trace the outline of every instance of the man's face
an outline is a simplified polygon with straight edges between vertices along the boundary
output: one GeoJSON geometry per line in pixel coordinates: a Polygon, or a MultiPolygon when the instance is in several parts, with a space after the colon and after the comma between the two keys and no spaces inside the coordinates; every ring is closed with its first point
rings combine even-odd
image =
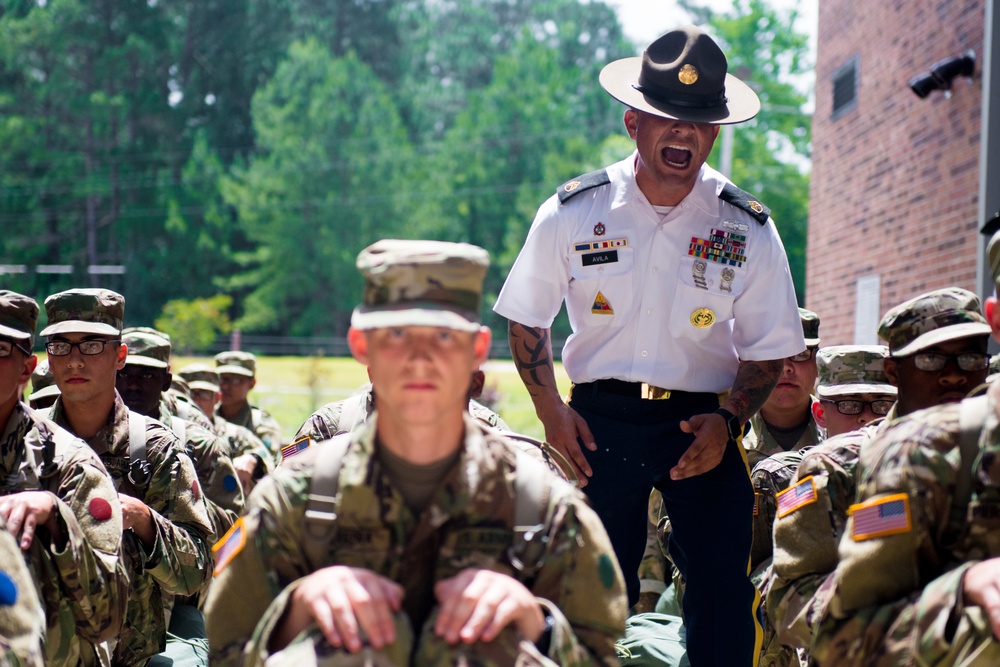
{"type": "Polygon", "coordinates": [[[191,390],[191,396],[192,400],[210,419],[214,417],[215,404],[217,403],[221,394],[207,389],[199,389],[195,390],[191,390]]]}
{"type": "Polygon", "coordinates": [[[912,355],[885,359],[885,369],[888,380],[898,388],[898,411],[903,415],[933,406],[962,400],[970,391],[985,381],[989,369],[968,371],[961,369],[954,357],[960,354],[986,354],[988,337],[984,335],[943,342],[912,355]],[[916,355],[942,355],[949,357],[939,371],[920,370],[917,366],[916,355]]]}
{"type": "MultiPolygon", "coordinates": [[[[0,357],[0,414],[6,414],[20,399],[20,388],[25,381],[29,380],[37,362],[37,358],[32,354],[26,354],[21,348],[26,348],[27,342],[10,338],[0,337],[0,348],[5,352],[10,352],[6,356],[0,357]]],[[[0,432],[5,424],[0,423],[0,432]]]]}
{"type": "Polygon", "coordinates": [[[351,330],[349,340],[354,357],[368,366],[369,374],[377,393],[380,413],[390,413],[404,422],[415,425],[433,423],[442,415],[449,415],[453,409],[459,414],[467,408],[472,375],[485,359],[489,346],[489,329],[473,333],[437,327],[409,326],[365,331],[351,330]]]}
{"type": "Polygon", "coordinates": [[[114,390],[117,371],[123,368],[127,354],[127,347],[115,338],[111,336],[87,333],[65,333],[49,337],[49,343],[68,343],[74,345],[68,354],[59,356],[50,353],[48,359],[54,379],[61,392],[62,400],[67,403],[81,403],[86,402],[114,390]],[[106,343],[99,353],[91,355],[82,354],[77,344],[86,341],[102,341],[106,343]]]}
{"type": "Polygon", "coordinates": [[[881,415],[874,412],[872,402],[884,409],[891,406],[897,398],[891,394],[861,393],[820,399],[817,416],[817,422],[826,429],[828,438],[839,434],[857,430],[871,422],[884,416],[884,411],[881,415]],[[857,414],[842,414],[841,409],[852,412],[857,408],[852,403],[863,403],[861,412],[857,414]],[[841,402],[841,406],[836,405],[841,402]]]}
{"type": "Polygon", "coordinates": [[[629,136],[635,141],[639,156],[636,168],[637,182],[651,204],[658,205],[675,205],[690,192],[696,181],[698,173],[711,151],[720,126],[678,121],[630,109],[625,112],[624,120],[629,136]]]}
{"type": "Polygon", "coordinates": [[[171,375],[168,370],[147,366],[127,363],[117,374],[116,387],[123,400],[128,408],[143,415],[155,418],[159,418],[159,405],[162,392],[170,387],[171,375]]]}
{"type": "Polygon", "coordinates": [[[815,385],[818,370],[815,359],[816,348],[809,348],[805,354],[809,357],[799,360],[794,360],[790,357],[785,359],[783,370],[776,385],[765,404],[764,409],[786,411],[800,410],[805,414],[811,404],[811,393],[815,385]]]}
{"type": "Polygon", "coordinates": [[[247,401],[247,397],[249,393],[253,388],[255,384],[255,378],[243,375],[232,373],[222,373],[220,377],[221,402],[223,406],[230,407],[230,406],[238,408],[243,406],[247,401]]]}

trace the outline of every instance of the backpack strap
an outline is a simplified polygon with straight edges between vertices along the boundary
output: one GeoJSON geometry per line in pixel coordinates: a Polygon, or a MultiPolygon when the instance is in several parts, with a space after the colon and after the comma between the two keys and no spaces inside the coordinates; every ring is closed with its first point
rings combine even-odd
{"type": "Polygon", "coordinates": [[[145,416],[129,410],[128,415],[129,445],[129,466],[128,479],[136,488],[145,487],[151,478],[151,469],[146,457],[146,420],[145,416]]]}
{"type": "Polygon", "coordinates": [[[960,403],[959,426],[960,424],[959,443],[961,462],[956,481],[955,495],[952,504],[952,520],[958,525],[964,523],[968,505],[971,498],[972,470],[979,448],[979,439],[983,429],[988,411],[987,395],[983,395],[964,400],[960,403]]]}
{"type": "Polygon", "coordinates": [[[515,450],[517,467],[514,485],[515,498],[514,527],[514,542],[508,551],[508,556],[513,567],[525,575],[531,576],[541,568],[550,540],[555,504],[551,502],[554,485],[563,480],[558,480],[541,462],[522,451],[515,450]]]}
{"type": "Polygon", "coordinates": [[[304,516],[303,537],[303,549],[308,560],[317,569],[325,565],[326,555],[337,530],[337,498],[339,490],[339,476],[346,453],[351,440],[350,433],[343,433],[323,443],[318,449],[309,489],[309,494],[304,516]]]}
{"type": "Polygon", "coordinates": [[[262,422],[263,416],[262,412],[259,408],[251,407],[251,430],[256,432],[262,422]]]}
{"type": "Polygon", "coordinates": [[[46,479],[52,477],[59,471],[55,463],[56,449],[66,451],[76,439],[71,433],[53,422],[44,420],[43,415],[25,405],[25,412],[35,425],[42,440],[40,453],[37,447],[26,442],[27,449],[34,454],[34,465],[36,472],[40,479],[46,479]],[[39,452],[41,456],[41,461],[37,460],[39,452]]]}
{"type": "Polygon", "coordinates": [[[186,446],[186,431],[187,421],[175,415],[170,415],[171,421],[171,429],[183,446],[186,446]]]}

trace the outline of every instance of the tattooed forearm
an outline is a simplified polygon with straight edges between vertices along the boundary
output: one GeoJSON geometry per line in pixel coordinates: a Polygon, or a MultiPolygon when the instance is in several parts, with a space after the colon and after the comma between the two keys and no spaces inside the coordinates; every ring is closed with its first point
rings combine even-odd
{"type": "Polygon", "coordinates": [[[735,408],[734,413],[743,421],[748,420],[764,404],[777,383],[784,366],[784,359],[761,361],[741,361],[733,387],[727,402],[735,408]]]}
{"type": "Polygon", "coordinates": [[[509,342],[513,360],[521,378],[530,394],[534,396],[542,389],[556,388],[551,349],[550,329],[530,327],[511,321],[509,325],[509,342]]]}

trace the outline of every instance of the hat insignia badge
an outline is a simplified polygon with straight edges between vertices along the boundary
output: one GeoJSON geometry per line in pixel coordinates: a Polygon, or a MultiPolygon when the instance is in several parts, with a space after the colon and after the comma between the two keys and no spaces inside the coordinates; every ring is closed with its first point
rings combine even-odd
{"type": "Polygon", "coordinates": [[[580,180],[575,180],[567,183],[563,186],[563,190],[568,193],[573,191],[578,188],[581,184],[580,180]]]}
{"type": "Polygon", "coordinates": [[[678,71],[678,78],[680,82],[686,85],[691,85],[697,82],[699,75],[698,71],[692,64],[686,64],[678,71]]]}

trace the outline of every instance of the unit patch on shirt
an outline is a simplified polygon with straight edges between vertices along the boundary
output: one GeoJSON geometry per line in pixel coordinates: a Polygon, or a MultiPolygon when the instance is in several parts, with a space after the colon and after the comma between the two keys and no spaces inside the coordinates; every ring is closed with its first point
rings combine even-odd
{"type": "Polygon", "coordinates": [[[604,295],[599,290],[592,306],[592,313],[603,315],[613,315],[614,311],[604,295]]]}
{"type": "Polygon", "coordinates": [[[746,236],[722,230],[712,229],[709,239],[701,239],[693,236],[689,245],[688,255],[731,266],[742,267],[746,259],[746,236]]]}

